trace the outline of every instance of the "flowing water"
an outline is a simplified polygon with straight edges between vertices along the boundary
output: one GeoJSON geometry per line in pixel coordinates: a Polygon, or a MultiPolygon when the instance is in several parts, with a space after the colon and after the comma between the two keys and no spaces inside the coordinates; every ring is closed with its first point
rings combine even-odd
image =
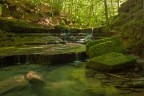
{"type": "Polygon", "coordinates": [[[69,64],[69,65],[50,66],[31,65],[20,65],[3,68],[0,71],[0,81],[4,80],[10,77],[18,75],[23,74],[31,70],[37,71],[43,75],[45,80],[45,84],[41,86],[40,84],[28,84],[30,85],[22,89],[17,90],[13,90],[2,95],[5,96],[119,96],[117,91],[114,87],[110,86],[111,87],[105,87],[107,86],[103,85],[101,81],[91,77],[87,77],[87,71],[84,66],[79,67],[73,66],[69,64]]]}

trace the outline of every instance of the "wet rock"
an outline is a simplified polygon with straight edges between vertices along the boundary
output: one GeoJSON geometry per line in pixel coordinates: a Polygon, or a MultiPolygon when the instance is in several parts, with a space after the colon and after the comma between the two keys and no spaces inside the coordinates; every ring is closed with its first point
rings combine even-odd
{"type": "Polygon", "coordinates": [[[106,54],[96,57],[95,57],[91,59],[90,60],[87,65],[87,68],[89,68],[100,71],[104,71],[113,72],[118,71],[132,67],[134,67],[135,62],[136,64],[136,59],[134,57],[121,54],[122,53],[117,53],[114,52],[106,54]]]}
{"type": "Polygon", "coordinates": [[[4,47],[5,46],[15,46],[30,45],[39,45],[37,46],[41,45],[45,45],[43,46],[47,47],[47,45],[54,44],[65,44],[65,42],[63,40],[56,36],[52,36],[49,34],[39,33],[41,34],[33,33],[29,34],[31,33],[19,34],[5,32],[1,31],[0,34],[1,38],[0,39],[1,44],[0,42],[0,46],[4,47]]]}
{"type": "Polygon", "coordinates": [[[91,69],[87,69],[86,72],[86,77],[94,77],[96,73],[95,71],[91,69]]]}
{"type": "Polygon", "coordinates": [[[77,41],[75,42],[85,44],[90,41],[92,40],[92,34],[90,34],[86,36],[85,37],[80,39],[77,41]]]}
{"type": "Polygon", "coordinates": [[[106,79],[107,79],[107,76],[105,74],[101,73],[97,73],[93,76],[97,79],[101,79],[99,80],[106,79]]]}
{"type": "Polygon", "coordinates": [[[88,42],[86,49],[87,49],[87,53],[91,58],[94,57],[105,54],[112,52],[126,53],[126,50],[122,45],[118,38],[104,38],[106,39],[102,39],[90,42],[89,44],[88,42]]]}
{"type": "Polygon", "coordinates": [[[37,72],[33,71],[29,71],[26,75],[23,75],[12,77],[0,82],[0,95],[2,95],[2,94],[7,92],[13,89],[20,89],[27,86],[29,83],[29,81],[37,80],[38,81],[45,82],[41,79],[43,79],[41,75],[37,72]]]}
{"type": "Polygon", "coordinates": [[[70,63],[76,60],[82,60],[86,59],[85,49],[85,45],[79,44],[48,44],[47,46],[45,45],[26,45],[22,46],[8,47],[1,48],[0,53],[1,59],[0,57],[0,62],[2,62],[1,67],[5,66],[17,64],[40,64],[44,65],[55,64],[61,64],[70,63]],[[76,53],[77,55],[79,57],[76,57],[76,53]]]}
{"type": "Polygon", "coordinates": [[[95,40],[87,43],[86,46],[86,50],[88,51],[91,46],[95,46],[93,45],[99,44],[106,41],[107,40],[111,40],[111,38],[102,38],[104,39],[95,40]]]}

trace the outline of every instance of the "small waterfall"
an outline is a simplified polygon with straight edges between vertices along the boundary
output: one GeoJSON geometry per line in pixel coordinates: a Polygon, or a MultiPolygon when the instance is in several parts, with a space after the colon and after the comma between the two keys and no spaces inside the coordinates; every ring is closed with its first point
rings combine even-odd
{"type": "Polygon", "coordinates": [[[81,62],[79,56],[80,58],[79,54],[80,55],[77,51],[75,54],[75,59],[74,63],[80,63],[81,62]]]}
{"type": "Polygon", "coordinates": [[[29,55],[27,53],[26,58],[26,62],[24,63],[29,64],[30,63],[29,60],[29,55]]]}
{"type": "Polygon", "coordinates": [[[45,46],[46,50],[48,46],[47,47],[48,43],[47,41],[45,44],[45,46]]]}
{"type": "Polygon", "coordinates": [[[67,42],[67,35],[64,31],[63,35],[64,41],[67,42]]]}
{"type": "Polygon", "coordinates": [[[70,29],[66,30],[61,30],[62,34],[61,35],[63,39],[63,41],[67,43],[69,39],[70,29]]]}
{"type": "Polygon", "coordinates": [[[1,65],[2,68],[4,66],[3,59],[3,55],[0,59],[1,63],[0,61],[1,65]]]}
{"type": "Polygon", "coordinates": [[[92,26],[92,28],[91,33],[93,38],[93,36],[94,28],[92,26]]]}
{"type": "Polygon", "coordinates": [[[17,55],[16,58],[16,64],[19,64],[17,65],[21,64],[20,59],[20,55],[17,55]]]}

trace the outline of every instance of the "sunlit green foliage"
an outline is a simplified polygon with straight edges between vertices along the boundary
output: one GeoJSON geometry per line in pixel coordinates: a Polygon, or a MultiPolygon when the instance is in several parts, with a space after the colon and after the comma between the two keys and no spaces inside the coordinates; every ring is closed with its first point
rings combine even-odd
{"type": "MultiPolygon", "coordinates": [[[[104,2],[101,0],[61,0],[62,5],[62,9],[61,12],[63,12],[63,13],[68,15],[70,18],[71,19],[79,25],[76,26],[99,26],[105,24],[105,17],[104,12],[105,14],[104,6],[104,2]]],[[[126,0],[119,0],[119,2],[118,4],[118,0],[107,0],[108,4],[108,9],[109,19],[111,20],[113,16],[117,14],[117,10],[120,4],[126,0]]],[[[55,4],[54,5],[55,7],[55,4]]]]}
{"type": "MultiPolygon", "coordinates": [[[[38,10],[42,10],[42,6],[49,6],[47,7],[43,7],[46,8],[51,16],[57,15],[61,15],[59,16],[63,18],[67,25],[77,27],[87,27],[100,26],[105,25],[105,20],[106,22],[105,15],[105,11],[104,2],[103,0],[14,0],[14,1],[18,2],[17,3],[17,4],[21,4],[21,2],[23,2],[22,4],[25,4],[31,6],[33,8],[35,5],[35,9],[34,12],[37,12],[38,10]]],[[[127,1],[125,0],[107,0],[108,12],[109,23],[112,20],[113,16],[117,14],[117,11],[119,7],[122,2],[127,1]]],[[[13,0],[12,0],[8,0],[8,1],[12,1],[13,3],[13,0]]]]}

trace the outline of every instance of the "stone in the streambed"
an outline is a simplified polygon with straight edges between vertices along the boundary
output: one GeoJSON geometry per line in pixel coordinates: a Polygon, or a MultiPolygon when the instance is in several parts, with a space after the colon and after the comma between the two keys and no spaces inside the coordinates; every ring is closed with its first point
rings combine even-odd
{"type": "Polygon", "coordinates": [[[93,69],[99,71],[106,71],[110,72],[119,71],[125,69],[130,68],[135,66],[136,60],[133,56],[125,55],[121,53],[112,52],[112,53],[105,54],[97,57],[95,57],[91,59],[90,60],[87,65],[87,68],[93,69]]]}
{"type": "Polygon", "coordinates": [[[90,42],[89,44],[88,42],[86,49],[87,47],[86,53],[87,51],[87,54],[90,58],[98,56],[109,53],[113,52],[126,53],[127,51],[123,46],[119,39],[117,38],[104,38],[106,39],[102,39],[90,42]]]}

